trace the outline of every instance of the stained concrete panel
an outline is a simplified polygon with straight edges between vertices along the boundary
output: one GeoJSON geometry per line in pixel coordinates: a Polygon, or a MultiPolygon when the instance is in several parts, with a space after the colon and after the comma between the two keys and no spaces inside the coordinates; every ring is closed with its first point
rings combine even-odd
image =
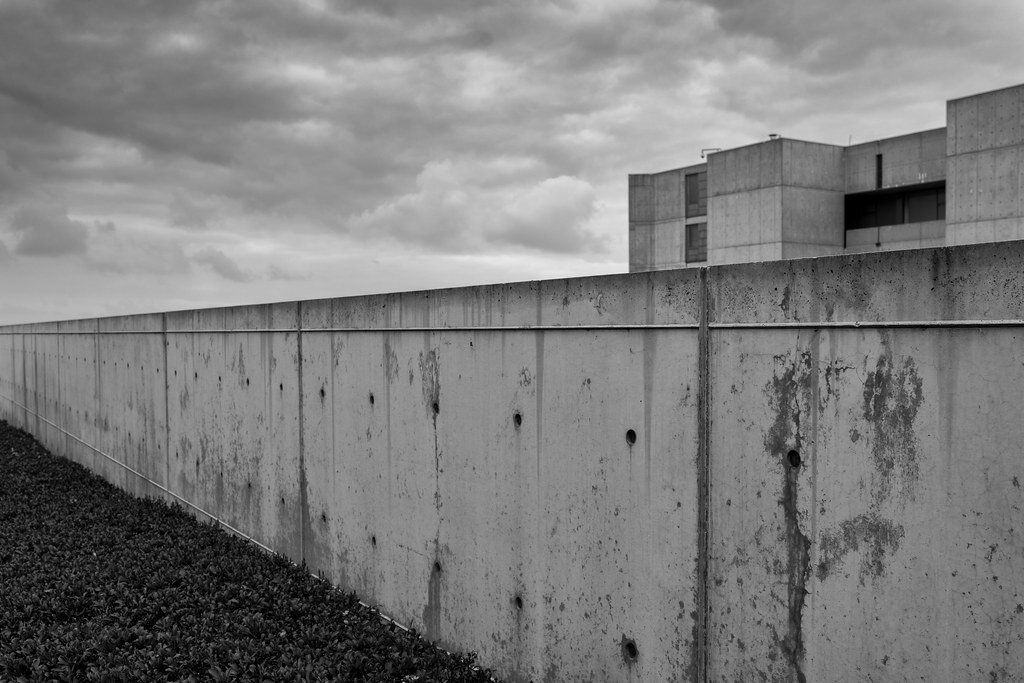
{"type": "Polygon", "coordinates": [[[790,186],[783,186],[781,196],[781,220],[782,240],[785,244],[793,242],[838,247],[843,245],[844,221],[844,194],[839,191],[790,186]]]}
{"type": "Polygon", "coordinates": [[[92,470],[98,456],[90,446],[97,444],[97,432],[95,419],[97,367],[98,340],[95,331],[97,327],[96,320],[62,322],[58,329],[62,334],[59,338],[60,364],[58,370],[60,386],[59,391],[62,407],[60,422],[66,432],[64,448],[70,459],[92,470]]]}
{"type": "Polygon", "coordinates": [[[302,560],[302,546],[299,483],[299,413],[297,312],[294,304],[167,313],[169,433],[169,488],[210,515],[229,524],[296,561],[302,560]]]}
{"type": "Polygon", "coordinates": [[[709,206],[712,198],[733,193],[744,192],[780,185],[783,180],[783,140],[779,139],[713,153],[708,156],[708,188],[709,206]]]}
{"type": "Polygon", "coordinates": [[[844,680],[854,669],[862,680],[889,680],[895,661],[927,679],[977,680],[996,672],[999,681],[1024,654],[1024,641],[1014,636],[1024,623],[1014,609],[1021,591],[1009,577],[1020,573],[1022,563],[1004,505],[991,502],[1013,494],[1017,465],[995,441],[1024,437],[1019,421],[1012,418],[1021,399],[1021,360],[1016,352],[1001,358],[1002,380],[993,382],[988,361],[998,348],[1018,348],[1016,333],[844,331],[734,334],[712,345],[713,444],[735,456],[712,461],[713,518],[723,534],[712,533],[711,586],[712,680],[778,680],[799,673],[813,681],[844,680]],[[790,464],[791,452],[799,453],[800,466],[790,464]],[[947,610],[961,619],[942,619],[947,610]]]}
{"type": "Polygon", "coordinates": [[[1012,87],[952,100],[947,103],[947,121],[951,122],[949,140],[949,155],[958,155],[1000,147],[1024,145],[1024,130],[1022,126],[1022,99],[1024,95],[1024,85],[1012,87]]]}
{"type": "Polygon", "coordinates": [[[509,643],[531,657],[508,662],[514,680],[560,679],[566,675],[596,680],[620,680],[628,676],[660,678],[690,665],[695,531],[694,511],[681,508],[687,494],[694,493],[696,444],[695,392],[696,339],[656,333],[548,332],[530,339],[503,340],[499,334],[450,336],[439,358],[442,405],[459,417],[458,423],[445,424],[443,407],[438,419],[440,527],[438,544],[447,570],[437,579],[437,605],[442,641],[471,642],[489,656],[498,658],[509,643]],[[633,639],[644,656],[632,666],[623,661],[622,638],[633,639]],[[673,541],[656,543],[657,531],[669,531],[673,541]],[[508,343],[515,343],[518,358],[508,363],[508,343]],[[632,446],[625,435],[632,428],[637,436],[632,446]],[[458,587],[478,586],[470,596],[458,587]],[[514,417],[517,410],[523,421],[517,428],[514,417]]]}
{"type": "Polygon", "coordinates": [[[947,172],[946,154],[947,136],[945,127],[921,132],[853,145],[844,149],[845,181],[845,192],[851,193],[877,190],[877,155],[881,153],[883,161],[882,187],[887,188],[938,181],[946,178],[947,172]]]}
{"type": "Polygon", "coordinates": [[[650,175],[653,185],[655,207],[654,208],[654,221],[660,221],[683,218],[685,214],[683,186],[684,186],[684,172],[680,169],[650,175]]]}
{"type": "Polygon", "coordinates": [[[783,139],[782,174],[781,184],[791,186],[843,192],[845,184],[843,158],[844,148],[839,146],[797,140],[783,139]]]}
{"type": "Polygon", "coordinates": [[[629,174],[628,179],[629,192],[628,196],[629,218],[630,222],[646,222],[654,220],[654,186],[651,174],[629,174]]]}

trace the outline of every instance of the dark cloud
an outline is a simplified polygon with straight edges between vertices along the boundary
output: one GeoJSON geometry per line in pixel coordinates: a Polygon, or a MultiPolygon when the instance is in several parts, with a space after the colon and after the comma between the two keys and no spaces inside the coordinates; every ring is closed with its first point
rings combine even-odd
{"type": "Polygon", "coordinates": [[[220,250],[212,247],[206,247],[193,254],[194,262],[208,267],[215,273],[225,279],[237,282],[245,282],[252,279],[252,275],[239,267],[237,263],[220,250]]]}
{"type": "Polygon", "coordinates": [[[168,206],[168,220],[171,225],[181,227],[202,229],[207,227],[210,211],[201,207],[185,196],[177,192],[168,206]]]}
{"type": "Polygon", "coordinates": [[[9,223],[9,231],[16,235],[15,253],[26,256],[53,257],[85,253],[89,237],[88,226],[84,223],[70,219],[65,209],[44,205],[28,205],[20,208],[15,212],[9,223]]]}
{"type": "MultiPolygon", "coordinates": [[[[599,262],[626,269],[626,173],[661,170],[696,162],[701,147],[745,145],[770,133],[844,143],[942,125],[944,98],[1020,82],[1022,11],[1018,4],[1006,2],[785,0],[415,0],[89,0],[0,0],[0,220],[9,224],[17,207],[53,205],[68,209],[20,223],[52,226],[11,232],[5,241],[16,252],[62,253],[94,276],[116,273],[133,282],[132,291],[163,291],[140,286],[147,271],[171,278],[188,271],[195,297],[209,296],[211,278],[248,282],[247,292],[271,281],[277,293],[293,273],[354,271],[323,265],[342,253],[357,259],[385,247],[401,259],[418,251],[491,267],[495,259],[518,259],[507,270],[531,278],[537,263],[599,262]]],[[[401,289],[405,271],[384,279],[401,289]]]]}

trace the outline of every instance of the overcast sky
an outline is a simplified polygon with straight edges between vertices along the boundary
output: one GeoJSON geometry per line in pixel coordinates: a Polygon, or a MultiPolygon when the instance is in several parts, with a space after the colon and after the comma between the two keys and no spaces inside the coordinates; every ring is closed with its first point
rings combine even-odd
{"type": "Polygon", "coordinates": [[[0,0],[0,324],[615,272],[627,270],[626,174],[663,170],[699,162],[702,147],[731,147],[765,139],[768,133],[844,145],[944,125],[946,99],[1024,82],[1024,3],[1005,0],[738,0],[657,2],[646,0],[209,0],[0,0]]]}

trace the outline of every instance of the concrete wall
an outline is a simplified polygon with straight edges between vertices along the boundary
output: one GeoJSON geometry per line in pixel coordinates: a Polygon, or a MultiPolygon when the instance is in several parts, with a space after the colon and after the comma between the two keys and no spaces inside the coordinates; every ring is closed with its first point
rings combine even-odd
{"type": "Polygon", "coordinates": [[[946,152],[947,136],[946,127],[854,145],[845,148],[845,190],[848,194],[877,190],[877,178],[876,155],[882,154],[882,189],[927,183],[946,179],[946,152]]]}
{"type": "Polygon", "coordinates": [[[315,570],[449,647],[475,649],[508,680],[699,681],[770,680],[1012,680],[1024,667],[1024,456],[1024,348],[1018,339],[1024,326],[1024,242],[922,250],[21,326],[0,329],[0,416],[35,433],[45,444],[136,493],[179,498],[315,570]]]}
{"type": "Polygon", "coordinates": [[[637,272],[686,267],[685,224],[706,221],[706,217],[686,219],[685,175],[706,170],[706,163],[652,174],[630,174],[629,179],[629,272],[637,272]]]}
{"type": "Polygon", "coordinates": [[[1024,93],[1024,85],[948,101],[947,106],[947,244],[963,244],[1024,238],[1024,93]]]}
{"type": "Polygon", "coordinates": [[[778,139],[710,154],[708,167],[709,210],[708,225],[708,260],[711,265],[831,254],[841,252],[843,243],[843,149],[836,146],[785,139],[778,139]]]}

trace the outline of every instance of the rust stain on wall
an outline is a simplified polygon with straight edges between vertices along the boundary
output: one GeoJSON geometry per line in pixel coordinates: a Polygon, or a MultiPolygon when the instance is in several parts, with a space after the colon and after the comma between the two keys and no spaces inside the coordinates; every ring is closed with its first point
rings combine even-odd
{"type": "Polygon", "coordinates": [[[819,541],[817,576],[819,580],[825,580],[845,555],[852,551],[864,551],[860,561],[859,580],[861,585],[865,585],[865,578],[881,576],[885,572],[884,560],[887,554],[896,553],[905,534],[903,526],[882,518],[876,513],[872,511],[842,522],[837,532],[822,532],[819,541]]]}
{"type": "Polygon", "coordinates": [[[889,497],[893,490],[894,478],[898,476],[907,494],[913,499],[913,487],[919,475],[917,440],[913,426],[923,399],[922,381],[918,373],[915,361],[909,357],[894,359],[887,343],[885,351],[877,360],[874,370],[868,373],[863,389],[863,417],[871,427],[871,445],[875,468],[879,476],[874,488],[877,502],[889,497]]]}

